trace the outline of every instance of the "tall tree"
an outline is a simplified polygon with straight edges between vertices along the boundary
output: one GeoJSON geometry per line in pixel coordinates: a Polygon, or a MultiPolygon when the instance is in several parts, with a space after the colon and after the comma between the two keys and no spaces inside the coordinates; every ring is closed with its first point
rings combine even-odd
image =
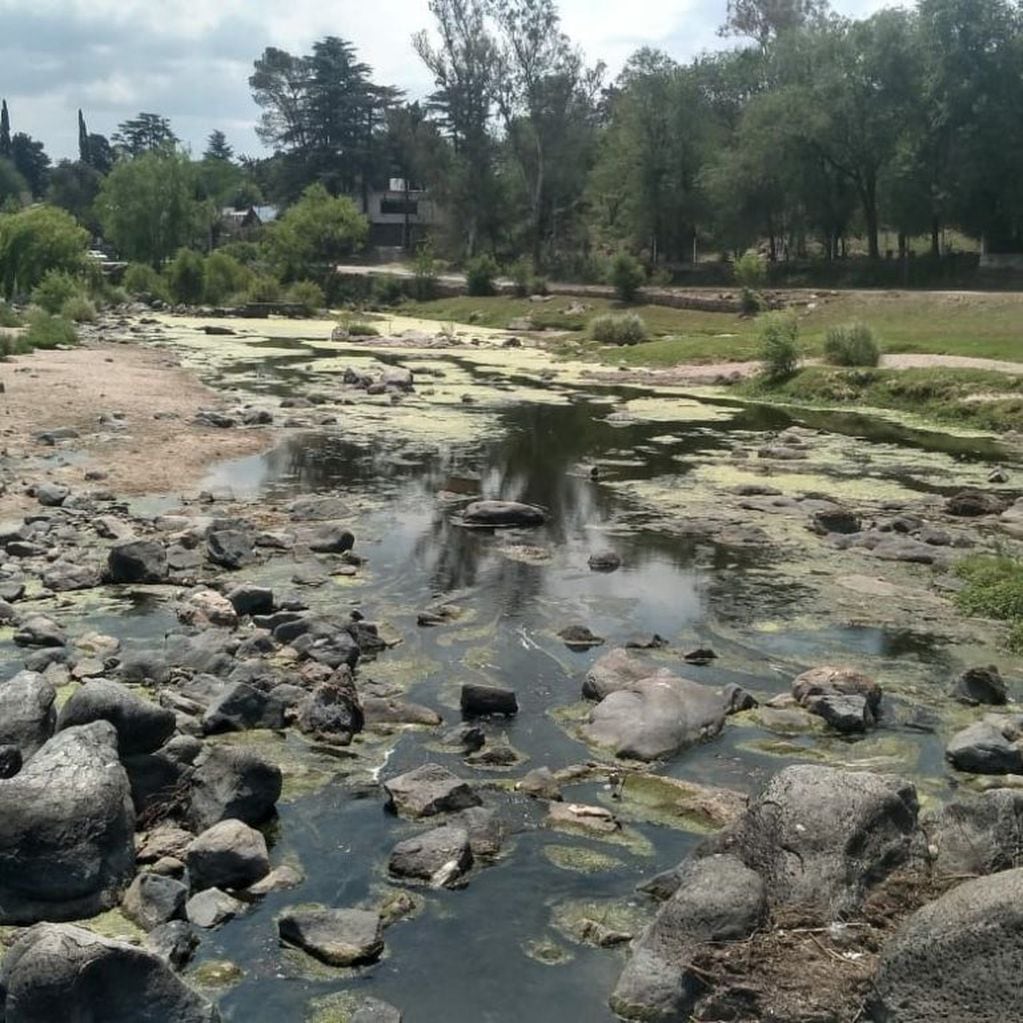
{"type": "Polygon", "coordinates": [[[829,10],[828,0],[728,0],[726,20],[719,34],[752,38],[764,51],[771,40],[787,32],[803,28],[809,24],[822,22],[829,10]]]}
{"type": "Polygon", "coordinates": [[[169,120],[161,115],[142,112],[137,117],[120,123],[112,138],[116,148],[126,156],[137,157],[145,153],[169,149],[179,142],[171,129],[169,120]]]}
{"type": "Polygon", "coordinates": [[[9,112],[6,99],[0,100],[0,158],[6,159],[10,159],[12,154],[12,141],[11,137],[9,112]]]}
{"type": "Polygon", "coordinates": [[[19,173],[26,180],[33,197],[41,197],[46,188],[51,159],[45,152],[43,143],[34,139],[26,133],[14,133],[11,142],[11,161],[19,173]]]}
{"type": "Polygon", "coordinates": [[[82,164],[91,165],[89,142],[89,135],[85,120],[81,109],[79,107],[78,114],[78,134],[79,160],[82,164]]]}
{"type": "Polygon", "coordinates": [[[234,155],[233,148],[229,145],[225,134],[219,130],[214,130],[208,137],[206,150],[204,154],[204,160],[211,160],[227,162],[232,162],[234,155]]]}
{"type": "Polygon", "coordinates": [[[98,171],[85,162],[63,160],[51,171],[46,198],[49,203],[62,208],[74,215],[79,222],[85,226],[94,234],[100,234],[100,225],[93,209],[93,205],[98,195],[102,178],[98,171]]]}

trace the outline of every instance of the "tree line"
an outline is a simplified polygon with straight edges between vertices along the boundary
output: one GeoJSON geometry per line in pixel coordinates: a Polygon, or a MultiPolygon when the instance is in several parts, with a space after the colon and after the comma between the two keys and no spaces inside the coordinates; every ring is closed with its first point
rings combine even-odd
{"type": "Polygon", "coordinates": [[[552,273],[587,278],[610,252],[631,251],[652,267],[675,266],[708,251],[737,254],[756,246],[770,259],[838,259],[854,249],[875,260],[883,256],[882,234],[889,231],[902,254],[919,238],[936,257],[950,229],[982,241],[992,251],[1023,251],[1023,73],[1023,0],[920,0],[913,9],[891,8],[864,19],[840,18],[821,0],[729,0],[721,48],[683,63],[658,50],[640,49],[612,81],[601,63],[590,65],[563,29],[555,0],[429,0],[433,26],[413,36],[412,48],[435,82],[429,97],[411,102],[394,86],[378,83],[352,43],[334,36],[317,41],[306,55],[268,47],[254,62],[249,84],[260,114],[257,130],[270,155],[237,158],[222,133],[214,131],[198,160],[183,149],[164,116],[144,113],[120,125],[110,139],[91,133],[79,113],[79,159],[51,165],[40,142],[12,129],[6,102],[0,109],[0,205],[46,198],[136,258],[157,265],[182,245],[211,248],[221,206],[266,202],[287,209],[315,185],[319,195],[350,197],[357,208],[393,177],[429,190],[445,214],[432,242],[438,251],[456,260],[488,252],[505,264],[522,258],[552,273]]]}

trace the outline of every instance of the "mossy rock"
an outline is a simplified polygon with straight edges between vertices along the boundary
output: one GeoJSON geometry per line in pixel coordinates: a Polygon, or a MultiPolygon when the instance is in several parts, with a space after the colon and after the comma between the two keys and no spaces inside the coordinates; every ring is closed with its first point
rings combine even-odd
{"type": "Polygon", "coordinates": [[[547,966],[557,966],[564,965],[572,961],[575,957],[573,952],[555,941],[548,939],[538,939],[524,943],[522,947],[525,954],[528,958],[547,966]]]}
{"type": "Polygon", "coordinates": [[[552,907],[551,922],[554,929],[573,942],[598,947],[611,947],[626,944],[642,930],[650,918],[650,910],[638,904],[625,900],[568,900],[552,907]]]}
{"type": "Polygon", "coordinates": [[[188,971],[187,978],[193,986],[210,991],[221,991],[236,985],[244,978],[245,974],[241,967],[228,960],[210,960],[199,964],[188,971]]]}
{"type": "Polygon", "coordinates": [[[592,849],[580,846],[550,845],[544,847],[544,855],[552,864],[560,869],[586,874],[594,874],[607,872],[623,867],[622,861],[614,857],[592,849]]]}

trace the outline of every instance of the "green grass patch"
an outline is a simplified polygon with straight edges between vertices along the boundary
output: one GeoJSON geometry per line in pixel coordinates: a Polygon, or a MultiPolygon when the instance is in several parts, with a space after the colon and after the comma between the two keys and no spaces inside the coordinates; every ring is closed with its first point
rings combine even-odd
{"type": "Polygon", "coordinates": [[[964,559],[956,565],[955,572],[966,584],[955,596],[957,606],[966,614],[1012,623],[1006,642],[1007,649],[1015,653],[1023,653],[1023,563],[1009,556],[987,555],[974,555],[964,559]]]}
{"type": "Polygon", "coordinates": [[[77,335],[74,324],[60,316],[54,316],[38,309],[29,315],[27,331],[19,338],[20,346],[23,350],[38,349],[50,349],[65,345],[73,345],[77,343],[77,335]]]}

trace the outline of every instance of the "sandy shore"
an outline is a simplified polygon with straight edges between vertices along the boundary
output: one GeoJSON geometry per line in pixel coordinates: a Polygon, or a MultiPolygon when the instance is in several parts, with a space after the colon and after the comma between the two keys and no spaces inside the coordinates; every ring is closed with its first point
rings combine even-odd
{"type": "Polygon", "coordinates": [[[185,370],[168,353],[134,345],[97,343],[66,351],[35,352],[0,363],[0,437],[4,456],[12,467],[5,475],[6,492],[0,500],[0,512],[5,514],[34,504],[24,493],[24,485],[52,478],[79,490],[85,485],[130,495],[183,491],[195,485],[212,462],[262,451],[272,442],[272,430],[238,428],[223,430],[193,424],[199,409],[221,407],[224,399],[185,370]],[[29,472],[20,460],[46,457],[74,452],[73,465],[51,465],[41,461],[38,472],[29,472]],[[80,438],[60,441],[56,448],[39,439],[41,433],[64,428],[77,430],[80,438]],[[101,482],[87,479],[89,473],[106,473],[101,482]]]}

